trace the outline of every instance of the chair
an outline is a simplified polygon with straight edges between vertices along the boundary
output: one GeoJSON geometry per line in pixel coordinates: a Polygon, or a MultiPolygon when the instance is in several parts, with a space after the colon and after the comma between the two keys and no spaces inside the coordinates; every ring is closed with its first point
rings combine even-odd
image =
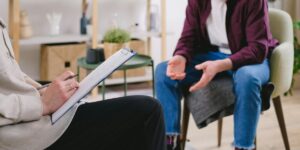
{"type": "MultiPolygon", "coordinates": [[[[280,44],[275,48],[273,52],[270,60],[271,68],[271,76],[270,81],[274,84],[275,88],[271,96],[274,106],[279,125],[286,150],[290,150],[289,142],[286,129],[282,108],[281,100],[280,96],[289,90],[292,81],[293,65],[294,54],[293,37],[293,25],[292,20],[288,13],[281,10],[273,9],[269,9],[269,17],[270,21],[271,31],[274,37],[279,40],[280,44]]],[[[182,147],[184,147],[186,139],[190,112],[187,103],[188,99],[186,97],[183,108],[182,130],[181,139],[180,137],[182,147]]],[[[219,119],[218,124],[218,144],[220,147],[221,143],[222,121],[223,119],[219,119]]]]}

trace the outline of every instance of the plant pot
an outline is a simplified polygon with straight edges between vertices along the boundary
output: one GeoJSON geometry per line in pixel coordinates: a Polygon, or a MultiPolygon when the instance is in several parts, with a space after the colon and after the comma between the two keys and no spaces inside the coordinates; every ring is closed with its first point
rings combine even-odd
{"type": "Polygon", "coordinates": [[[104,45],[104,53],[105,59],[109,58],[109,57],[119,50],[123,48],[128,47],[129,44],[127,43],[109,43],[105,42],[104,45]]]}
{"type": "Polygon", "coordinates": [[[131,40],[129,43],[129,48],[133,50],[139,54],[146,55],[148,55],[148,53],[146,49],[146,45],[145,41],[136,39],[137,40],[131,40]]]}
{"type": "Polygon", "coordinates": [[[104,50],[103,48],[91,49],[91,48],[87,50],[86,61],[89,64],[96,64],[100,62],[103,62],[105,60],[104,57],[104,50]]]}

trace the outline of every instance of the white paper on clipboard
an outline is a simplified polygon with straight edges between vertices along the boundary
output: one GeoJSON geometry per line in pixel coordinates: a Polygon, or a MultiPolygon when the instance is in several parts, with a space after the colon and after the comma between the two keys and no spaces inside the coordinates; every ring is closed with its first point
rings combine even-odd
{"type": "Polygon", "coordinates": [[[83,98],[96,86],[116,70],[123,64],[131,58],[137,53],[129,49],[123,48],[118,51],[111,56],[105,61],[95,69],[86,77],[79,83],[79,87],[75,93],[70,98],[66,103],[60,107],[57,111],[52,114],[51,119],[53,125],[59,118],[60,118],[78,102],[83,98]]]}

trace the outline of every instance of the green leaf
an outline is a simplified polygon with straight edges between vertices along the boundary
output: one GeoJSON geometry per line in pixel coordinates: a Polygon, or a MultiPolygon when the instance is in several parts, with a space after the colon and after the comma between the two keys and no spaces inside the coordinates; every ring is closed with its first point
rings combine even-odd
{"type": "Polygon", "coordinates": [[[294,23],[294,28],[299,30],[300,28],[300,21],[298,21],[294,23]]]}
{"type": "Polygon", "coordinates": [[[103,40],[104,42],[115,43],[124,43],[129,42],[131,37],[130,38],[130,34],[126,31],[122,29],[118,28],[114,28],[109,30],[105,33],[103,40]]]}
{"type": "MultiPolygon", "coordinates": [[[[293,79],[291,87],[287,93],[285,93],[286,97],[288,95],[292,95],[292,92],[295,80],[294,76],[300,71],[300,46],[298,38],[295,35],[294,38],[294,62],[293,75],[293,79]]],[[[297,31],[298,30],[300,29],[300,21],[298,21],[294,23],[294,27],[297,31]]]]}

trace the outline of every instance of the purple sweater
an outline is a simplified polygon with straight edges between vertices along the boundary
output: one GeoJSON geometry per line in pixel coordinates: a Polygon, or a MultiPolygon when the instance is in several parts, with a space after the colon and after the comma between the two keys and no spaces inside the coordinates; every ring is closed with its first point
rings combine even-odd
{"type": "MultiPolygon", "coordinates": [[[[272,35],[270,31],[267,0],[227,0],[226,27],[229,47],[232,53],[230,57],[233,64],[233,69],[237,69],[246,65],[262,63],[262,62],[266,57],[270,56],[271,52],[278,43],[278,41],[272,38],[272,35]]],[[[174,55],[181,55],[185,57],[189,63],[194,54],[209,51],[218,51],[217,47],[211,44],[209,38],[206,26],[206,22],[211,10],[211,0],[188,0],[188,5],[186,11],[186,17],[183,30],[174,53],[174,55]]]]}

